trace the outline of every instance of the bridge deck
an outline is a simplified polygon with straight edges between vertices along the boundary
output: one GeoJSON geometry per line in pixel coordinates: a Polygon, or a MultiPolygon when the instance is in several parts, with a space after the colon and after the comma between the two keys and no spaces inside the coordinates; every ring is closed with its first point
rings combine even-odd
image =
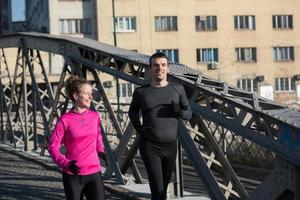
{"type": "MultiPolygon", "coordinates": [[[[30,152],[18,151],[7,145],[0,144],[0,157],[1,161],[0,168],[0,199],[11,200],[24,199],[49,199],[58,200],[65,199],[61,175],[54,163],[49,158],[38,156],[38,153],[30,152]]],[[[126,199],[150,199],[150,192],[148,184],[139,184],[123,186],[116,185],[113,180],[106,180],[104,181],[107,200],[126,199]]],[[[208,200],[209,198],[188,192],[184,192],[184,200],[208,200]]],[[[171,197],[168,199],[175,199],[171,197]]]]}

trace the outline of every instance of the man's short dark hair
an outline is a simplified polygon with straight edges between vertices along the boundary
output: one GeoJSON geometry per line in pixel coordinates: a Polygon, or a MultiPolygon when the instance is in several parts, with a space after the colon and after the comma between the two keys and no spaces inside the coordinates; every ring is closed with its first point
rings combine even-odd
{"type": "Polygon", "coordinates": [[[168,63],[169,61],[169,57],[168,59],[167,55],[162,52],[157,52],[153,54],[152,55],[149,59],[149,65],[150,67],[152,63],[152,59],[159,58],[163,58],[167,59],[168,63]]]}

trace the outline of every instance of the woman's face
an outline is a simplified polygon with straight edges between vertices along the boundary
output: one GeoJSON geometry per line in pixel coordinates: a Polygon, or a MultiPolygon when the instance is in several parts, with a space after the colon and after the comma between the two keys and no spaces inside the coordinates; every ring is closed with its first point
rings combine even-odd
{"type": "Polygon", "coordinates": [[[81,87],[79,92],[78,93],[74,93],[74,97],[75,103],[78,107],[83,108],[89,108],[91,104],[92,98],[92,87],[88,84],[83,84],[81,87]]]}

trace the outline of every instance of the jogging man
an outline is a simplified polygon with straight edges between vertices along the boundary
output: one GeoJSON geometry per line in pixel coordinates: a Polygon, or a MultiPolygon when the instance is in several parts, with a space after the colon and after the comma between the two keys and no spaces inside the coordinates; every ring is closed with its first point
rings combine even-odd
{"type": "Polygon", "coordinates": [[[146,168],[148,175],[152,198],[152,200],[165,200],[167,188],[170,181],[175,164],[177,149],[177,137],[178,119],[180,118],[190,120],[192,116],[192,112],[189,105],[184,89],[181,85],[173,83],[167,81],[167,77],[169,70],[168,57],[164,54],[159,52],[154,54],[150,57],[149,62],[151,69],[151,83],[146,86],[138,88],[134,91],[133,97],[129,111],[129,116],[132,123],[138,134],[141,134],[140,153],[146,168]],[[142,123],[140,119],[140,111],[142,115],[142,123]]]}

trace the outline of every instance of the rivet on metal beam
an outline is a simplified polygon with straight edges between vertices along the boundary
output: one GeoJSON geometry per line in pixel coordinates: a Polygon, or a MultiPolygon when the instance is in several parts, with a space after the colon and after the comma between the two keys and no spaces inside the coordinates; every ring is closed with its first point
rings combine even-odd
{"type": "Polygon", "coordinates": [[[269,114],[269,111],[265,110],[265,112],[264,110],[265,114],[269,114]]]}

